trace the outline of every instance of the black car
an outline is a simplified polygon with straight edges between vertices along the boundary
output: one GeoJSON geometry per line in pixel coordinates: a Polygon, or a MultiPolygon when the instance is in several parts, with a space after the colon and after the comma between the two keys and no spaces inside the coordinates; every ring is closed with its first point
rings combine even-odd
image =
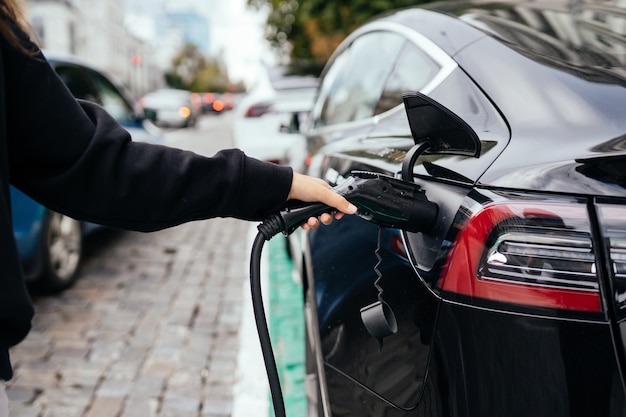
{"type": "Polygon", "coordinates": [[[556,1],[542,2],[448,2],[391,12],[359,28],[339,46],[324,70],[306,141],[312,160],[307,171],[337,185],[354,177],[391,177],[414,185],[416,192],[436,206],[436,221],[413,232],[380,227],[357,216],[347,216],[332,225],[290,235],[291,252],[305,284],[307,330],[307,380],[311,415],[370,417],[421,416],[625,416],[626,410],[624,373],[626,364],[626,9],[616,1],[556,1]],[[372,305],[380,310],[373,320],[367,312],[372,305]]]}

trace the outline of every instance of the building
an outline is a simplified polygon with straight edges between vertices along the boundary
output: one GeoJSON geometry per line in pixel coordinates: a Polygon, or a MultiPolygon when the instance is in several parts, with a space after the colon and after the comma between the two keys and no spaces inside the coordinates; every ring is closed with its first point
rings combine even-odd
{"type": "Polygon", "coordinates": [[[157,20],[157,26],[162,34],[166,36],[169,34],[174,34],[180,38],[182,42],[195,45],[202,53],[208,55],[210,51],[209,44],[209,26],[206,18],[193,11],[184,11],[169,11],[160,15],[157,20]]]}
{"type": "Polygon", "coordinates": [[[26,14],[40,45],[43,49],[55,52],[74,55],[109,73],[129,87],[137,96],[163,83],[162,72],[155,63],[153,48],[144,41],[131,34],[125,25],[125,11],[121,0],[93,0],[88,2],[83,0],[26,0],[26,14]]]}

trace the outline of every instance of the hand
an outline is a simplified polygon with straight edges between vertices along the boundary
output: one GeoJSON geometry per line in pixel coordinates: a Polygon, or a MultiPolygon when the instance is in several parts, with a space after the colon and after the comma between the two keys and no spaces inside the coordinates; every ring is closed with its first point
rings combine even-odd
{"type": "MultiPolygon", "coordinates": [[[[291,188],[288,196],[288,200],[294,199],[306,202],[320,202],[325,204],[338,210],[334,216],[335,219],[339,219],[345,214],[355,214],[358,209],[342,196],[333,191],[328,183],[321,179],[294,172],[291,188]]],[[[318,218],[312,217],[301,227],[305,230],[318,227],[320,222],[327,225],[333,222],[333,215],[329,213],[324,213],[318,218]]]]}

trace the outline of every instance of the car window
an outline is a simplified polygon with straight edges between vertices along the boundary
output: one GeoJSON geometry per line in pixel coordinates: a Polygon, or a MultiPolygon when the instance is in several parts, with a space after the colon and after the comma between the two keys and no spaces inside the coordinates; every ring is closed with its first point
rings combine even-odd
{"type": "Polygon", "coordinates": [[[412,43],[407,42],[381,95],[375,110],[374,114],[379,114],[391,109],[403,103],[402,94],[409,91],[418,91],[428,83],[436,75],[440,68],[438,64],[412,43]]]}
{"type": "Polygon", "coordinates": [[[135,113],[132,107],[122,95],[114,84],[102,75],[94,71],[90,71],[90,74],[97,89],[100,99],[100,103],[109,114],[115,118],[118,122],[131,121],[135,121],[135,113]]]}
{"type": "Polygon", "coordinates": [[[98,94],[88,75],[83,68],[73,65],[55,65],[55,70],[75,98],[94,102],[100,104],[98,94]]]}
{"type": "Polygon", "coordinates": [[[373,116],[385,84],[392,70],[395,60],[405,41],[401,35],[392,32],[376,31],[365,34],[358,38],[336,58],[324,77],[314,112],[315,122],[316,127],[359,120],[373,116]]]}
{"type": "Polygon", "coordinates": [[[72,65],[56,64],[55,70],[62,80],[67,86],[74,97],[96,103],[100,105],[112,116],[119,122],[134,121],[135,117],[134,109],[122,95],[114,84],[98,72],[76,65],[72,65]]]}

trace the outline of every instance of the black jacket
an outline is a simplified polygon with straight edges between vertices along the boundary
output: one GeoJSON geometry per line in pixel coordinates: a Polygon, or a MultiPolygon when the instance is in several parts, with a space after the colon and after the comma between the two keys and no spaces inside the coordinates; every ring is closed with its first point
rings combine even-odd
{"type": "Polygon", "coordinates": [[[154,231],[189,221],[217,217],[232,217],[250,220],[260,220],[283,206],[289,191],[292,178],[291,168],[263,162],[249,158],[237,150],[222,151],[210,159],[193,153],[163,146],[132,142],[128,133],[99,106],[76,100],[40,53],[34,58],[25,55],[0,38],[1,57],[0,74],[0,379],[8,380],[12,375],[8,352],[10,347],[20,342],[29,331],[33,310],[23,279],[11,223],[9,184],[13,185],[47,207],[77,219],[130,230],[154,231]]]}

